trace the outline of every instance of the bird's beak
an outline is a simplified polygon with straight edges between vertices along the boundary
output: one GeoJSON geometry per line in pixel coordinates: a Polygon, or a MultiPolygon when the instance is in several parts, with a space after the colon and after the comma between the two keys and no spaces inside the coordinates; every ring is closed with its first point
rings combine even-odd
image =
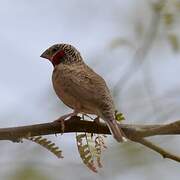
{"type": "Polygon", "coordinates": [[[48,50],[44,51],[40,56],[40,57],[50,60],[50,56],[49,55],[48,50]]]}

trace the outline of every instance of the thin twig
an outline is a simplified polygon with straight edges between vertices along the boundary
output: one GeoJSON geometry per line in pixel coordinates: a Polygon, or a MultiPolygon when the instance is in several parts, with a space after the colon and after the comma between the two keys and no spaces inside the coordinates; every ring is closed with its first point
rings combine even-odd
{"type": "Polygon", "coordinates": [[[132,140],[139,143],[149,148],[162,155],[163,158],[166,158],[171,159],[175,161],[180,162],[180,157],[173,154],[169,152],[158,146],[147,140],[142,138],[143,139],[132,140]]]}

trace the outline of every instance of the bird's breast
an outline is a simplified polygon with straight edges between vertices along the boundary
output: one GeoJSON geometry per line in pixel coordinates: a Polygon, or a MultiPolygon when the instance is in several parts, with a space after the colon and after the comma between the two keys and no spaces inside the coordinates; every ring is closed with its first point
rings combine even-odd
{"type": "Polygon", "coordinates": [[[54,70],[52,77],[52,81],[54,89],[57,95],[63,102],[65,104],[70,107],[74,109],[76,103],[74,99],[68,92],[69,82],[66,80],[65,75],[64,73],[68,73],[67,72],[55,69],[54,70]]]}
{"type": "Polygon", "coordinates": [[[57,95],[63,102],[65,104],[71,108],[76,110],[80,112],[92,114],[96,114],[96,113],[88,101],[82,101],[82,98],[80,98],[77,96],[76,96],[74,92],[78,90],[74,87],[73,86],[73,82],[72,78],[75,76],[78,76],[76,72],[77,71],[71,71],[70,69],[64,68],[66,69],[60,68],[62,69],[55,69],[53,73],[52,80],[54,89],[57,95]]]}

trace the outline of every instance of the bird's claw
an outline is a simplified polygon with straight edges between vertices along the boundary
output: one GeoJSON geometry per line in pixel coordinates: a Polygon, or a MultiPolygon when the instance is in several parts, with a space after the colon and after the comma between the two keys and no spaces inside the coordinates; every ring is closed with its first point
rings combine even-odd
{"type": "Polygon", "coordinates": [[[61,123],[61,134],[62,136],[65,130],[65,119],[64,118],[60,118],[54,121],[55,122],[61,123]]]}
{"type": "Polygon", "coordinates": [[[98,115],[94,120],[94,121],[96,124],[100,124],[100,119],[98,115]]]}

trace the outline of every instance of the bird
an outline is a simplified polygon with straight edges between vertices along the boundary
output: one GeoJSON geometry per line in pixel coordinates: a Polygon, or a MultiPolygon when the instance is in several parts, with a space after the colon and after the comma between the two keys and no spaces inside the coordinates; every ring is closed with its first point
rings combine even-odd
{"type": "Polygon", "coordinates": [[[103,119],[109,128],[110,131],[114,138],[119,142],[123,142],[127,140],[125,135],[122,129],[118,125],[118,123],[115,118],[115,106],[109,89],[104,79],[87,65],[84,61],[79,51],[71,44],[59,43],[60,44],[55,44],[51,46],[42,53],[40,57],[47,59],[51,62],[54,68],[52,75],[52,82],[55,92],[59,98],[62,102],[73,110],[73,112],[65,115],[60,118],[62,120],[68,117],[74,116],[79,113],[84,114],[92,114],[103,119]]]}

